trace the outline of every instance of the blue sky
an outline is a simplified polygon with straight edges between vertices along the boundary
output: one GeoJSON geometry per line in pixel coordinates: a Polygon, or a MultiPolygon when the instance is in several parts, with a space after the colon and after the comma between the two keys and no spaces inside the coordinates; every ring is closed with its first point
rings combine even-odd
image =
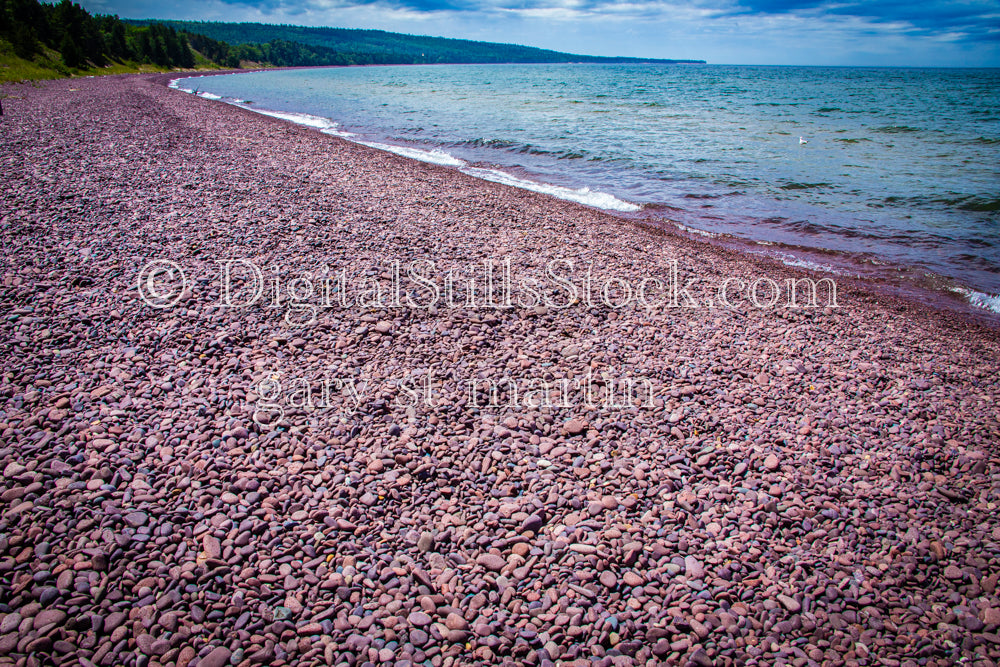
{"type": "Polygon", "coordinates": [[[583,54],[705,59],[712,63],[837,65],[1000,66],[1000,0],[678,0],[674,3],[657,0],[368,0],[175,0],[169,4],[156,0],[82,0],[86,9],[125,17],[259,22],[390,30],[409,33],[517,43],[583,54]]]}

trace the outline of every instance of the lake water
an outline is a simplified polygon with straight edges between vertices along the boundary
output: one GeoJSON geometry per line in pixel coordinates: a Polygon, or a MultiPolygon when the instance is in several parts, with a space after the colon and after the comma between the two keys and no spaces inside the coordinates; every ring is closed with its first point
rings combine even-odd
{"type": "Polygon", "coordinates": [[[693,233],[740,239],[789,263],[908,282],[940,290],[959,290],[976,305],[1000,311],[1000,213],[1000,70],[587,64],[583,65],[450,65],[336,68],[272,71],[182,79],[174,86],[280,116],[383,149],[450,166],[484,178],[544,192],[630,216],[653,217],[693,233]]]}

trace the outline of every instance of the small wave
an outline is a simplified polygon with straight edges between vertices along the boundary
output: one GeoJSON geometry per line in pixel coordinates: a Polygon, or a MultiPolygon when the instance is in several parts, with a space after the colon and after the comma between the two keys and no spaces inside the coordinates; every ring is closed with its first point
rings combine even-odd
{"type": "Polygon", "coordinates": [[[356,136],[355,133],[339,130],[334,127],[329,128],[324,128],[320,130],[320,132],[326,134],[343,138],[350,138],[356,136]]]}
{"type": "Polygon", "coordinates": [[[275,111],[264,109],[246,107],[245,105],[238,105],[259,114],[284,120],[297,124],[306,126],[321,130],[335,127],[337,123],[327,118],[320,117],[307,114],[275,111]]]}
{"type": "MultiPolygon", "coordinates": [[[[985,272],[1000,275],[1000,264],[978,254],[970,252],[958,252],[952,256],[955,262],[985,272]]],[[[978,243],[968,243],[968,245],[978,248],[987,247],[993,245],[984,240],[978,240],[978,243]]]]}
{"type": "Polygon", "coordinates": [[[171,80],[168,84],[168,88],[181,91],[187,93],[192,93],[196,92],[193,89],[181,87],[179,82],[183,79],[179,78],[171,80]]]}
{"type": "Polygon", "coordinates": [[[1000,199],[971,195],[960,195],[949,197],[910,196],[912,197],[890,196],[883,198],[884,203],[890,205],[937,208],[942,207],[953,207],[959,210],[977,212],[993,212],[1000,211],[1000,199]]]}
{"type": "Polygon", "coordinates": [[[600,209],[624,212],[634,212],[640,210],[639,206],[619,199],[610,194],[592,191],[588,188],[574,189],[519,178],[505,172],[493,169],[487,169],[472,167],[461,168],[462,172],[481,179],[554,196],[558,198],[579,203],[600,209]]]}
{"type": "Polygon", "coordinates": [[[446,152],[439,149],[425,150],[377,142],[363,141],[357,141],[356,143],[424,162],[446,166],[461,167],[466,166],[466,162],[453,156],[446,152]]]}
{"type": "Polygon", "coordinates": [[[995,313],[1000,314],[1000,295],[991,295],[973,290],[964,288],[951,288],[951,290],[964,296],[972,306],[995,313]]]}
{"type": "Polygon", "coordinates": [[[974,197],[970,197],[956,207],[961,210],[979,212],[993,212],[1000,211],[1000,199],[987,199],[974,197]]]}
{"type": "Polygon", "coordinates": [[[910,133],[923,131],[919,128],[907,126],[881,126],[883,127],[874,128],[874,131],[878,132],[891,134],[902,133],[910,133]]]}
{"type": "MultiPolygon", "coordinates": [[[[237,99],[225,100],[224,101],[235,106],[263,115],[284,120],[300,125],[316,129],[325,134],[346,138],[356,136],[355,134],[337,129],[339,124],[331,119],[303,113],[277,111],[249,106],[249,101],[237,99]]],[[[196,95],[205,99],[218,100],[224,100],[223,97],[209,92],[193,90],[179,87],[179,79],[171,81],[168,85],[172,88],[196,95]]]]}
{"type": "Polygon", "coordinates": [[[991,145],[1000,143],[1000,138],[977,137],[974,141],[976,143],[991,145]]]}
{"type": "Polygon", "coordinates": [[[477,138],[474,139],[457,142],[451,145],[458,147],[463,146],[478,148],[510,149],[523,145],[517,142],[498,138],[494,139],[477,138]]]}
{"type": "MultiPolygon", "coordinates": [[[[878,234],[871,230],[862,230],[830,223],[826,224],[803,219],[793,220],[783,217],[768,217],[760,220],[761,223],[772,225],[786,231],[790,231],[801,236],[805,235],[816,237],[840,237],[854,239],[869,239],[894,240],[894,235],[878,234]]],[[[914,235],[906,235],[899,235],[899,239],[911,245],[918,242],[914,235]]],[[[814,252],[821,249],[813,248],[814,252]]]]}
{"type": "MultiPolygon", "coordinates": [[[[477,138],[475,139],[453,142],[446,145],[458,148],[470,147],[503,150],[514,153],[554,157],[561,160],[567,159],[571,160],[587,158],[590,154],[586,151],[560,150],[551,150],[540,148],[531,144],[523,143],[502,139],[495,139],[477,138]]],[[[593,159],[602,159],[598,157],[593,159]]]]}
{"type": "Polygon", "coordinates": [[[837,107],[822,107],[817,110],[817,113],[829,113],[841,111],[841,109],[837,107]]]}
{"type": "Polygon", "coordinates": [[[665,213],[686,210],[681,207],[669,205],[669,204],[653,202],[644,202],[641,206],[641,210],[656,213],[665,213]]]}
{"type": "MultiPolygon", "coordinates": [[[[587,187],[579,190],[521,179],[499,170],[471,167],[464,161],[440,149],[425,150],[404,146],[352,139],[356,143],[420,161],[444,166],[457,167],[462,172],[475,177],[549,195],[601,209],[625,212],[634,212],[640,210],[639,206],[619,199],[607,193],[593,192],[587,187]]],[[[316,129],[323,133],[348,138],[356,136],[355,134],[338,130],[338,123],[327,118],[301,113],[276,111],[251,107],[233,100],[231,104],[254,112],[316,129]]],[[[482,142],[484,146],[487,140],[473,140],[482,142]]]]}
{"type": "Polygon", "coordinates": [[[802,234],[806,234],[816,236],[839,234],[848,235],[853,234],[853,230],[847,230],[835,225],[831,226],[824,225],[807,220],[796,220],[784,223],[784,227],[795,231],[802,234]]]}
{"type": "Polygon", "coordinates": [[[536,147],[530,144],[523,144],[513,152],[522,154],[552,156],[560,157],[566,153],[563,151],[554,151],[536,147]]]}
{"type": "Polygon", "coordinates": [[[331,119],[308,114],[291,112],[283,112],[251,107],[241,101],[233,101],[232,105],[263,115],[284,120],[300,125],[316,129],[325,134],[346,138],[357,136],[353,133],[337,129],[339,124],[331,119]]]}
{"type": "Polygon", "coordinates": [[[821,272],[838,274],[841,273],[832,266],[828,264],[823,264],[806,259],[787,253],[779,252],[776,257],[784,264],[788,266],[807,269],[821,272]]]}
{"type": "Polygon", "coordinates": [[[674,223],[679,230],[689,233],[702,236],[708,238],[716,238],[719,236],[718,234],[702,230],[695,228],[689,227],[679,223],[674,223]]]}
{"type": "Polygon", "coordinates": [[[809,183],[791,182],[780,186],[781,189],[786,190],[799,190],[817,188],[827,187],[831,184],[825,182],[815,183],[809,183]]]}

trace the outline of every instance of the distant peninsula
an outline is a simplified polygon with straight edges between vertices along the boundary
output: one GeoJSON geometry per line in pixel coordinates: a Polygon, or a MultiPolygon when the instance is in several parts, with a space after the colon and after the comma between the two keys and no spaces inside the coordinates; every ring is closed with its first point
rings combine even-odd
{"type": "Polygon", "coordinates": [[[696,60],[672,60],[578,55],[518,45],[412,35],[373,30],[239,23],[119,19],[114,15],[91,14],[78,4],[67,0],[54,4],[33,0],[0,0],[0,82],[134,72],[281,67],[414,64],[565,63],[652,63],[659,64],[704,63],[696,60]]]}
{"type": "Polygon", "coordinates": [[[192,47],[208,58],[234,68],[249,62],[281,66],[322,65],[411,64],[563,63],[640,63],[663,64],[704,64],[705,60],[686,60],[579,55],[519,45],[414,35],[376,30],[242,23],[158,20],[125,20],[137,26],[161,23],[182,33],[201,38],[191,40],[192,47]],[[219,47],[229,48],[230,54],[223,53],[219,47]]]}

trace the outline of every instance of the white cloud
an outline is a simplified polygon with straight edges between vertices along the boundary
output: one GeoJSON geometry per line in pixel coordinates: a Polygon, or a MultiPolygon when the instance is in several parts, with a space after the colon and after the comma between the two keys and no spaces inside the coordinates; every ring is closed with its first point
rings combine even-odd
{"type": "Polygon", "coordinates": [[[190,5],[141,0],[125,9],[110,0],[84,0],[89,9],[116,12],[126,17],[244,21],[382,29],[402,32],[523,44],[577,53],[644,57],[705,59],[717,63],[852,65],[937,65],[980,66],[1000,64],[997,26],[979,25],[975,40],[964,27],[950,25],[934,30],[911,21],[859,15],[874,5],[838,1],[818,7],[774,13],[748,11],[735,0],[692,0],[665,2],[658,0],[541,0],[530,3],[484,0],[472,10],[439,9],[430,12],[401,5],[398,0],[381,0],[375,4],[350,4],[349,0],[311,0],[293,5],[278,3],[271,10],[214,0],[190,5]]]}

